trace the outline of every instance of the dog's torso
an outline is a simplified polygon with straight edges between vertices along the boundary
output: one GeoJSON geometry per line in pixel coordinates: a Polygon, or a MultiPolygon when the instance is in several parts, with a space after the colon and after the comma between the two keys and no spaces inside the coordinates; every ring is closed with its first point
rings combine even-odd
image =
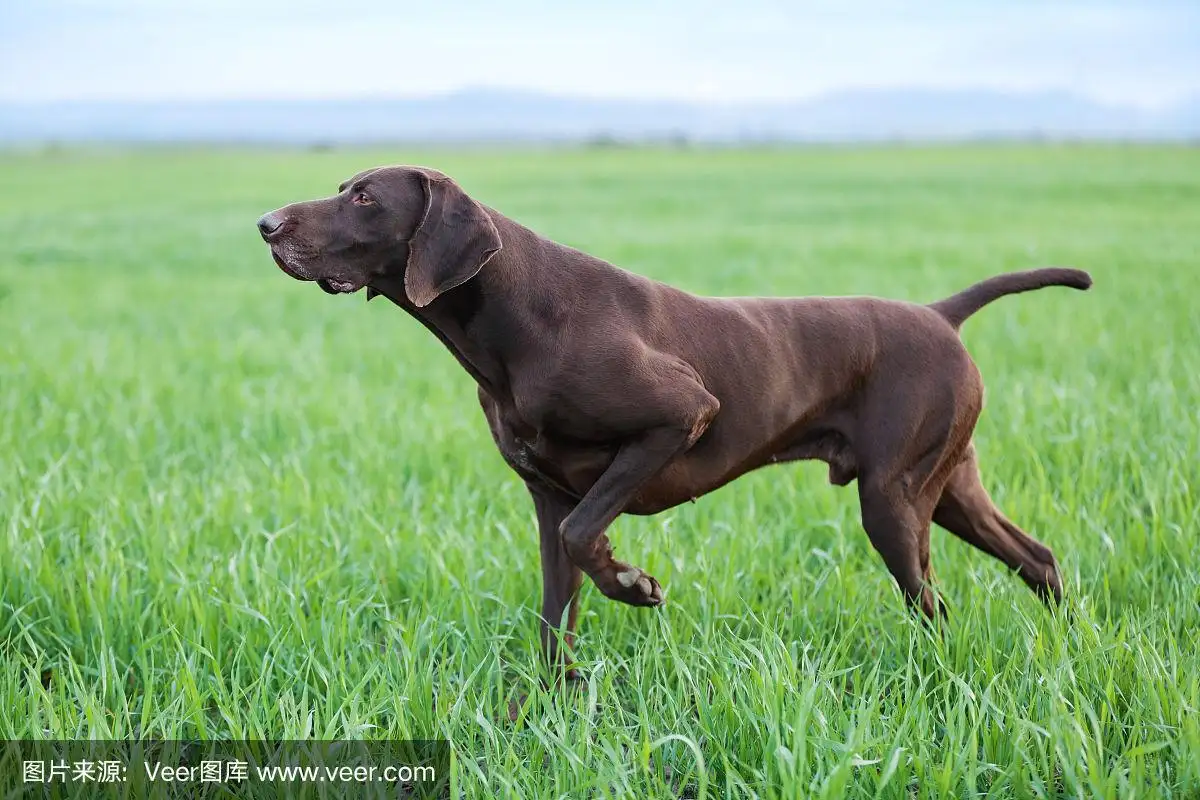
{"type": "MultiPolygon", "coordinates": [[[[874,382],[902,383],[905,374],[928,375],[929,361],[970,361],[954,330],[926,306],[872,298],[704,298],[625,272],[588,256],[582,263],[566,263],[580,272],[586,286],[592,273],[604,288],[551,299],[538,296],[542,284],[532,284],[530,302],[555,308],[552,320],[526,314],[522,319],[542,328],[505,354],[507,374],[515,377],[503,391],[480,390],[480,400],[496,444],[507,463],[523,478],[580,499],[611,463],[636,426],[623,426],[621,404],[637,403],[644,359],[698,380],[722,405],[708,428],[692,446],[669,461],[624,509],[627,513],[652,514],[699,497],[758,467],[786,461],[817,458],[829,463],[831,483],[846,484],[857,476],[858,405],[864,390],[874,382]]],[[[948,385],[943,399],[953,404],[956,387],[948,385]]]]}

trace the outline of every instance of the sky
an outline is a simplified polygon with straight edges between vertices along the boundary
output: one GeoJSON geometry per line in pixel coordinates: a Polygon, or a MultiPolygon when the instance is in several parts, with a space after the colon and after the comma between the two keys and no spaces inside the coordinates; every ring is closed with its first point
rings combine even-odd
{"type": "Polygon", "coordinates": [[[497,87],[576,95],[731,103],[805,98],[848,88],[983,88],[1013,91],[1072,91],[1102,102],[1153,108],[1200,96],[1200,0],[791,0],[534,2],[530,0],[389,2],[363,0],[0,0],[0,101],[323,98],[431,95],[466,88],[497,87]]]}

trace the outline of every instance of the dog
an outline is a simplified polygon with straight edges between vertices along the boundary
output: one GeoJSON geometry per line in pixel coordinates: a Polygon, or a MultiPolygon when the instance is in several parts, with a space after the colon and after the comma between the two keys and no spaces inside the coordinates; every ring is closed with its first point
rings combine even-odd
{"type": "Polygon", "coordinates": [[[983,380],[957,334],[968,317],[1000,297],[1050,286],[1089,289],[1092,278],[1080,269],[1048,268],[1001,274],[928,306],[871,297],[723,298],[697,296],[629,272],[545,238],[468,196],[452,178],[430,168],[391,166],[363,171],[341,184],[335,196],[284,206],[259,218],[257,226],[280,270],[335,295],[366,289],[367,299],[382,295],[430,329],[477,382],[481,408],[501,457],[529,488],[539,529],[543,586],[540,641],[551,665],[569,665],[583,573],[608,598],[636,606],[659,606],[664,600],[659,582],[639,567],[616,559],[606,530],[620,514],[651,515],[701,497],[755,468],[804,459],[824,460],[834,485],[857,483],[863,527],[911,607],[933,620],[946,612],[931,586],[930,529],[931,521],[1006,564],[1048,603],[1060,602],[1064,589],[1053,551],[1011,522],[994,505],[981,482],[972,436],[983,402],[983,380]]]}

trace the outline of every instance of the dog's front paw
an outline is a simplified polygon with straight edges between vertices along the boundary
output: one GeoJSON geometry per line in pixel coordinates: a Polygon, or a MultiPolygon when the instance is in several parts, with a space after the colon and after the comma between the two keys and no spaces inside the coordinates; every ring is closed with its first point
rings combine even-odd
{"type": "Polygon", "coordinates": [[[604,579],[595,581],[598,587],[609,598],[635,606],[660,606],[664,601],[663,594],[660,584],[656,579],[637,567],[620,562],[614,561],[607,571],[604,579]]]}

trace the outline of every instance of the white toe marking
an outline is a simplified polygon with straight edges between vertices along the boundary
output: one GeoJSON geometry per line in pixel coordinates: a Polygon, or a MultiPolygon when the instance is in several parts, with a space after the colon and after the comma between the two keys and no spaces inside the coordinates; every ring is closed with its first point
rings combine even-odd
{"type": "Polygon", "coordinates": [[[631,588],[637,581],[641,574],[640,570],[635,568],[624,572],[618,573],[616,577],[619,583],[625,588],[631,588]]]}

